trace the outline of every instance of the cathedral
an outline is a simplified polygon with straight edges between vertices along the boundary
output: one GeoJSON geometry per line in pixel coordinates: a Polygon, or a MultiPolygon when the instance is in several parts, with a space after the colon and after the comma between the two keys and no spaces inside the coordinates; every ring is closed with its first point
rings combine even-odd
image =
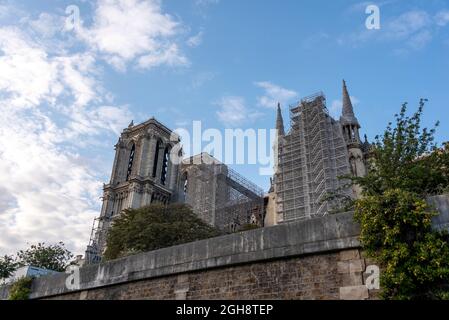
{"type": "Polygon", "coordinates": [[[355,115],[347,87],[343,80],[342,115],[337,121],[329,115],[324,94],[320,93],[304,98],[297,104],[290,106],[290,128],[286,133],[280,105],[278,105],[276,122],[277,138],[274,145],[275,165],[270,191],[266,192],[206,152],[184,159],[179,136],[154,118],[137,125],[132,122],[121,134],[115,147],[115,156],[110,181],[103,188],[103,202],[99,218],[95,219],[89,244],[86,250],[86,262],[91,263],[99,262],[106,246],[107,231],[124,209],[142,207],[154,203],[185,203],[204,221],[230,233],[250,223],[263,227],[327,214],[335,203],[325,198],[327,193],[338,190],[353,198],[361,195],[358,186],[347,187],[344,180],[338,177],[347,175],[364,176],[370,143],[360,140],[360,125],[355,115]]]}

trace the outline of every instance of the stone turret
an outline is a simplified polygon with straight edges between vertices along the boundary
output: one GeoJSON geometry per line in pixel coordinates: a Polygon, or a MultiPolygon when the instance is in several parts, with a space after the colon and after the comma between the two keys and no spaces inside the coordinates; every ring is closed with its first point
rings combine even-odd
{"type": "MultiPolygon", "coordinates": [[[[366,169],[365,156],[359,132],[360,125],[355,115],[351,99],[346,84],[345,80],[343,80],[342,110],[342,114],[340,118],[340,122],[342,127],[342,131],[348,150],[349,162],[352,175],[356,177],[362,177],[366,175],[366,169]]],[[[355,185],[354,184],[353,189],[354,196],[358,198],[361,196],[361,190],[359,186],[355,185]]]]}
{"type": "Polygon", "coordinates": [[[281,136],[284,136],[285,134],[284,125],[281,108],[280,103],[278,103],[277,108],[276,128],[278,130],[278,134],[281,136]]]}
{"type": "Polygon", "coordinates": [[[348,145],[352,144],[355,145],[360,145],[361,142],[359,132],[360,126],[358,121],[354,113],[353,107],[348,91],[345,80],[343,81],[342,114],[340,118],[340,122],[342,126],[344,137],[348,145]]]}

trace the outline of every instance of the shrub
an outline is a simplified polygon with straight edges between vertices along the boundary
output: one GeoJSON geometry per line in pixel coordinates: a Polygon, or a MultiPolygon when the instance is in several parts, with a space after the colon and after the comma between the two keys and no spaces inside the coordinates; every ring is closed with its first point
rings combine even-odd
{"type": "Polygon", "coordinates": [[[31,290],[32,278],[28,277],[22,277],[16,281],[12,284],[9,291],[9,295],[8,299],[11,300],[25,300],[29,299],[29,294],[30,296],[31,290]]]}
{"type": "Polygon", "coordinates": [[[154,204],[149,206],[137,209],[126,209],[113,223],[107,237],[107,248],[104,254],[104,259],[109,260],[128,255],[140,252],[149,251],[216,236],[222,234],[218,229],[209,225],[197,217],[188,206],[180,204],[162,205],[158,204],[154,204]]]}

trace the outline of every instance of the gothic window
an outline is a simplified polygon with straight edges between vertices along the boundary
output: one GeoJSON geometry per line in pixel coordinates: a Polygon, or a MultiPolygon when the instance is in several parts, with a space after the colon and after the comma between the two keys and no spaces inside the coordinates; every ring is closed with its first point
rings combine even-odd
{"type": "Polygon", "coordinates": [[[165,185],[168,174],[169,153],[169,149],[168,145],[165,149],[163,158],[161,176],[161,182],[164,186],[165,185]]]}
{"type": "Polygon", "coordinates": [[[135,152],[135,145],[134,143],[131,149],[130,155],[128,163],[127,175],[126,180],[129,180],[132,170],[133,163],[135,152]]]}
{"type": "Polygon", "coordinates": [[[156,177],[158,162],[159,155],[159,151],[161,144],[159,140],[158,140],[156,144],[156,148],[154,158],[154,162],[152,176],[155,177],[156,177]]]}
{"type": "Polygon", "coordinates": [[[184,181],[183,186],[183,191],[184,199],[185,199],[187,194],[188,188],[188,177],[187,173],[185,173],[183,181],[184,181]]]}

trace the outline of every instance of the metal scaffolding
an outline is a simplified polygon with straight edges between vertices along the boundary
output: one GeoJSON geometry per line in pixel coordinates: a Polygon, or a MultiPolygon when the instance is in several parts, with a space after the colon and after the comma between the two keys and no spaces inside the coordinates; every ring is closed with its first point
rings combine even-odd
{"type": "Polygon", "coordinates": [[[303,99],[297,104],[290,107],[291,130],[287,134],[279,139],[278,152],[278,167],[275,176],[275,186],[277,193],[277,207],[283,221],[290,221],[324,215],[328,213],[332,204],[324,199],[327,193],[337,189],[345,183],[337,178],[350,173],[346,145],[342,135],[339,123],[330,117],[326,107],[326,101],[324,93],[320,92],[303,99]]]}
{"type": "Polygon", "coordinates": [[[94,219],[91,232],[89,243],[86,250],[85,255],[86,260],[89,264],[98,263],[101,261],[102,249],[106,246],[106,242],[107,232],[111,222],[112,218],[108,217],[101,217],[101,216],[94,219]]]}
{"type": "Polygon", "coordinates": [[[264,191],[259,187],[239,174],[235,171],[228,167],[227,166],[226,185],[225,190],[216,190],[219,192],[224,192],[229,194],[229,201],[223,201],[216,204],[215,213],[215,218],[216,224],[225,230],[233,232],[237,230],[241,227],[248,224],[253,224],[263,226],[264,210],[264,191]]]}
{"type": "MultiPolygon", "coordinates": [[[[187,181],[181,181],[180,185],[187,186],[185,191],[184,202],[192,207],[193,211],[202,219],[208,223],[227,231],[233,231],[238,230],[241,226],[252,223],[253,224],[263,225],[264,210],[264,191],[256,185],[224,164],[215,159],[207,163],[184,165],[182,175],[187,181]]],[[[202,157],[212,157],[209,155],[201,154],[202,157]]]]}

